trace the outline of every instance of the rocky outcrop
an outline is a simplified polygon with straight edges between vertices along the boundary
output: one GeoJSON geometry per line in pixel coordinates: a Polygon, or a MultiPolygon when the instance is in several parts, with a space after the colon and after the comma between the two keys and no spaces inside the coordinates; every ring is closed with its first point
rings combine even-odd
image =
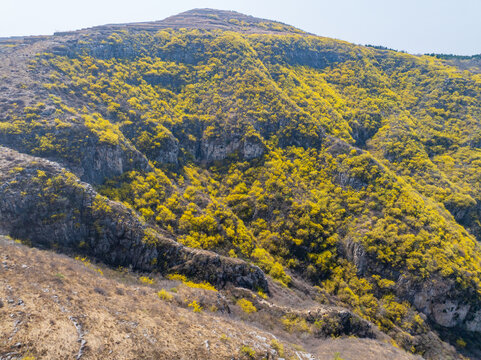
{"type": "MultiPolygon", "coordinates": [[[[315,324],[315,330],[312,334],[317,338],[323,338],[345,336],[354,336],[362,338],[370,338],[383,340],[388,339],[388,336],[382,333],[377,326],[354,313],[349,309],[329,304],[325,304],[321,305],[318,303],[313,307],[306,304],[298,304],[294,307],[280,305],[259,297],[251,299],[253,303],[258,310],[262,310],[276,318],[301,319],[305,320],[309,324],[315,324]]],[[[303,284],[296,290],[308,298],[314,296],[319,293],[307,284],[303,284]]],[[[229,294],[236,298],[247,298],[251,297],[247,290],[238,288],[229,289],[229,294]]],[[[276,291],[275,283],[272,287],[273,299],[279,295],[276,291]]]]}
{"type": "Polygon", "coordinates": [[[207,162],[217,161],[226,159],[228,156],[236,153],[244,159],[249,160],[262,156],[266,150],[266,147],[258,136],[243,136],[234,134],[230,135],[225,134],[225,136],[219,136],[212,138],[203,138],[201,142],[201,153],[200,160],[207,162]]]}
{"type": "Polygon", "coordinates": [[[161,164],[171,164],[178,165],[179,150],[180,151],[179,141],[169,132],[167,136],[160,141],[158,146],[154,149],[150,151],[145,151],[149,156],[149,158],[161,164]]]}
{"type": "Polygon", "coordinates": [[[460,327],[470,331],[481,332],[481,311],[477,310],[475,305],[470,303],[460,294],[456,292],[454,281],[440,280],[425,283],[414,295],[413,304],[421,311],[432,318],[438,324],[442,326],[451,328],[456,327],[460,327]]]}
{"type": "Polygon", "coordinates": [[[67,172],[54,162],[28,156],[0,146],[0,232],[27,241],[37,246],[90,255],[110,265],[129,267],[137,271],[166,273],[177,272],[199,280],[207,281],[219,287],[231,285],[268,291],[268,285],[264,274],[260,269],[241,260],[228,258],[210,252],[188,248],[178,243],[167,235],[162,235],[142,222],[132,210],[119,203],[111,201],[97,194],[90,185],[83,183],[72,174],[67,172]]]}
{"type": "Polygon", "coordinates": [[[339,310],[330,309],[330,311],[319,311],[315,312],[311,311],[307,314],[306,319],[309,322],[316,323],[318,324],[315,336],[320,338],[324,337],[353,336],[364,338],[382,338],[380,331],[372,324],[356,315],[350,311],[338,309],[339,310]]]}
{"type": "Polygon", "coordinates": [[[81,178],[82,180],[92,184],[101,184],[107,179],[122,175],[125,171],[140,170],[149,170],[150,166],[147,159],[143,155],[133,148],[120,145],[116,145],[97,143],[88,141],[85,148],[80,151],[80,163],[78,166],[69,164],[73,172],[81,178]]]}
{"type": "Polygon", "coordinates": [[[286,64],[292,66],[307,66],[318,69],[322,69],[330,65],[356,59],[356,53],[343,51],[344,44],[338,42],[334,42],[328,39],[323,39],[316,37],[302,37],[296,36],[295,38],[291,37],[290,40],[295,40],[292,42],[287,41],[290,38],[283,38],[274,39],[275,56],[272,56],[267,47],[261,42],[255,44],[255,49],[259,56],[264,62],[276,64],[286,64]]]}
{"type": "Polygon", "coordinates": [[[0,132],[0,144],[21,152],[37,155],[59,163],[77,175],[81,180],[95,185],[101,184],[107,179],[122,175],[125,171],[140,170],[149,170],[150,166],[146,157],[123,138],[116,144],[99,141],[98,137],[84,126],[73,124],[60,130],[52,126],[46,126],[31,132],[31,128],[0,132]],[[50,143],[46,146],[42,144],[44,138],[50,143]]]}
{"type": "Polygon", "coordinates": [[[342,240],[338,246],[338,251],[340,255],[348,260],[353,263],[356,267],[359,275],[362,275],[366,272],[368,259],[367,258],[365,249],[361,242],[352,240],[351,238],[347,238],[342,240]]]}
{"type": "Polygon", "coordinates": [[[473,332],[481,332],[481,314],[479,302],[473,301],[475,294],[470,294],[469,288],[462,292],[457,286],[454,280],[438,277],[433,277],[420,282],[412,279],[405,275],[401,275],[397,281],[396,290],[398,296],[411,302],[419,311],[423,313],[436,324],[448,328],[458,328],[473,332]]]}
{"type": "Polygon", "coordinates": [[[457,222],[467,229],[468,229],[470,233],[474,235],[478,241],[481,241],[481,223],[477,219],[481,219],[481,199],[478,198],[474,199],[470,196],[465,194],[456,194],[453,196],[449,197],[444,201],[444,205],[449,212],[453,215],[457,222]]]}
{"type": "Polygon", "coordinates": [[[462,291],[457,287],[455,281],[438,276],[420,281],[407,274],[401,274],[379,263],[373,258],[367,254],[365,248],[361,242],[347,238],[340,242],[338,247],[339,255],[354,263],[360,276],[367,276],[376,274],[392,278],[396,283],[394,289],[397,296],[401,299],[409,301],[420,312],[424,314],[434,323],[446,328],[457,328],[472,332],[481,332],[481,311],[479,303],[475,300],[475,295],[470,293],[469,289],[462,291]]]}

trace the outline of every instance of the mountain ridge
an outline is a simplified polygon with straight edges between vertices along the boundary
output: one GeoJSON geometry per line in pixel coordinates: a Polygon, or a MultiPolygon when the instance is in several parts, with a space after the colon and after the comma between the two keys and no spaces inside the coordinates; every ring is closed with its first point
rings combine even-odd
{"type": "MultiPolygon", "coordinates": [[[[305,32],[280,22],[259,18],[234,11],[204,8],[190,10],[174,15],[168,17],[162,20],[143,22],[128,23],[108,24],[81,29],[76,31],[90,31],[95,30],[106,31],[119,30],[152,31],[157,31],[170,28],[178,30],[183,28],[188,29],[211,30],[233,31],[256,34],[257,33],[271,34],[288,33],[307,34],[305,32]]],[[[53,35],[71,34],[75,32],[69,31],[65,32],[58,32],[53,35]]]]}

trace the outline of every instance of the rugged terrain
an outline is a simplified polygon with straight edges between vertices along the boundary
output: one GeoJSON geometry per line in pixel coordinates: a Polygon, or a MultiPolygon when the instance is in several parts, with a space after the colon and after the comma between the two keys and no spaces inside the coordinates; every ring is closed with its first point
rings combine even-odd
{"type": "MultiPolygon", "coordinates": [[[[336,349],[352,346],[367,358],[373,358],[366,348],[390,351],[393,357],[410,356],[392,348],[391,344],[427,359],[481,358],[481,195],[481,79],[474,60],[412,55],[315,36],[287,25],[226,11],[197,9],[157,22],[109,25],[41,37],[0,39],[0,232],[28,245],[100,262],[114,269],[122,266],[133,280],[140,272],[156,279],[146,291],[146,300],[158,314],[186,304],[168,292],[166,304],[154,296],[157,284],[168,287],[168,277],[183,277],[186,283],[208,284],[234,305],[242,297],[252,298],[260,318],[212,313],[201,318],[221,328],[232,321],[250,334],[252,326],[286,341],[302,345],[313,357],[332,358],[336,349]]],[[[7,339],[3,357],[53,356],[27,333],[15,350],[16,332],[7,339]]],[[[123,354],[142,349],[147,356],[184,357],[199,342],[185,342],[170,353],[145,343],[129,344],[123,354]]],[[[53,262],[76,264],[67,257],[6,244],[3,252],[24,256],[35,253],[53,262]]],[[[101,345],[92,340],[80,357],[108,356],[101,345]]],[[[219,346],[214,358],[223,358],[242,345],[237,339],[233,347],[219,346]]],[[[247,348],[236,356],[263,358],[268,347],[249,355],[247,348]]],[[[131,307],[135,305],[113,291],[107,291],[114,300],[131,307]]],[[[114,287],[120,281],[114,271],[111,278],[96,277],[114,287]]],[[[74,320],[95,332],[98,324],[74,320]]],[[[97,303],[91,305],[104,316],[109,311],[97,303]]],[[[121,331],[110,324],[106,337],[121,331]]],[[[24,291],[31,296],[39,291],[31,287],[24,291]]],[[[152,335],[155,342],[167,341],[159,335],[152,335]]],[[[201,295],[209,308],[209,296],[201,295]]],[[[82,284],[68,283],[73,290],[82,284]]]]}
{"type": "MultiPolygon", "coordinates": [[[[391,345],[386,339],[324,338],[314,340],[313,335],[289,333],[280,326],[272,333],[265,329],[267,323],[273,324],[275,312],[265,305],[259,304],[259,297],[252,293],[236,293],[235,289],[225,293],[184,285],[179,281],[152,277],[152,284],[146,284],[124,269],[114,270],[88,262],[84,258],[75,259],[45,251],[28,248],[0,236],[0,272],[1,276],[0,305],[0,342],[2,359],[24,358],[87,359],[178,359],[249,358],[249,349],[261,358],[273,358],[282,357],[300,359],[333,359],[337,351],[344,359],[367,358],[372,355],[389,359],[416,359],[391,345]],[[243,295],[255,302],[258,308],[256,313],[245,313],[234,300],[243,295]],[[204,309],[200,312],[193,312],[189,304],[196,300],[204,309]],[[172,298],[160,298],[156,293],[165,288],[172,298]]],[[[315,305],[291,292],[292,304],[296,301],[307,307],[315,305]]],[[[276,295],[269,302],[275,301],[276,295]]]]}

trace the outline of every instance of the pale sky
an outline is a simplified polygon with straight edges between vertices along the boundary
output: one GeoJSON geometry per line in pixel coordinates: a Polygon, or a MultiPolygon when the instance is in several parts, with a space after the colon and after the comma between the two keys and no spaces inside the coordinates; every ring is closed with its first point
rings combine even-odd
{"type": "Polygon", "coordinates": [[[47,35],[57,31],[74,30],[109,23],[116,23],[157,20],[194,8],[211,8],[237,11],[250,15],[280,21],[297,27],[312,33],[344,40],[360,44],[381,45],[414,53],[453,53],[463,55],[481,54],[481,0],[284,0],[271,1],[253,0],[238,1],[224,0],[149,0],[0,0],[0,37],[22,35],[47,35]]]}

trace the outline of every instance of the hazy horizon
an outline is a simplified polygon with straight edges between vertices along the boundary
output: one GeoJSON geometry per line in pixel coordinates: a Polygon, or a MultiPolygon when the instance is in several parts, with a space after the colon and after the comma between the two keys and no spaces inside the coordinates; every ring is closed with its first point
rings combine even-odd
{"type": "Polygon", "coordinates": [[[77,30],[82,28],[111,23],[118,23],[161,20],[167,17],[195,8],[211,8],[236,11],[250,15],[283,22],[315,34],[344,40],[359,44],[379,45],[414,53],[443,53],[463,55],[481,54],[481,27],[477,16],[481,11],[481,2],[474,0],[460,0],[456,2],[445,0],[431,0],[417,1],[413,0],[386,2],[379,0],[340,0],[335,3],[324,1],[301,1],[293,2],[271,1],[260,1],[179,0],[173,3],[150,0],[138,0],[134,2],[127,0],[87,0],[70,4],[59,0],[34,1],[30,0],[2,0],[0,7],[0,37],[36,35],[50,35],[57,31],[77,30]]]}

